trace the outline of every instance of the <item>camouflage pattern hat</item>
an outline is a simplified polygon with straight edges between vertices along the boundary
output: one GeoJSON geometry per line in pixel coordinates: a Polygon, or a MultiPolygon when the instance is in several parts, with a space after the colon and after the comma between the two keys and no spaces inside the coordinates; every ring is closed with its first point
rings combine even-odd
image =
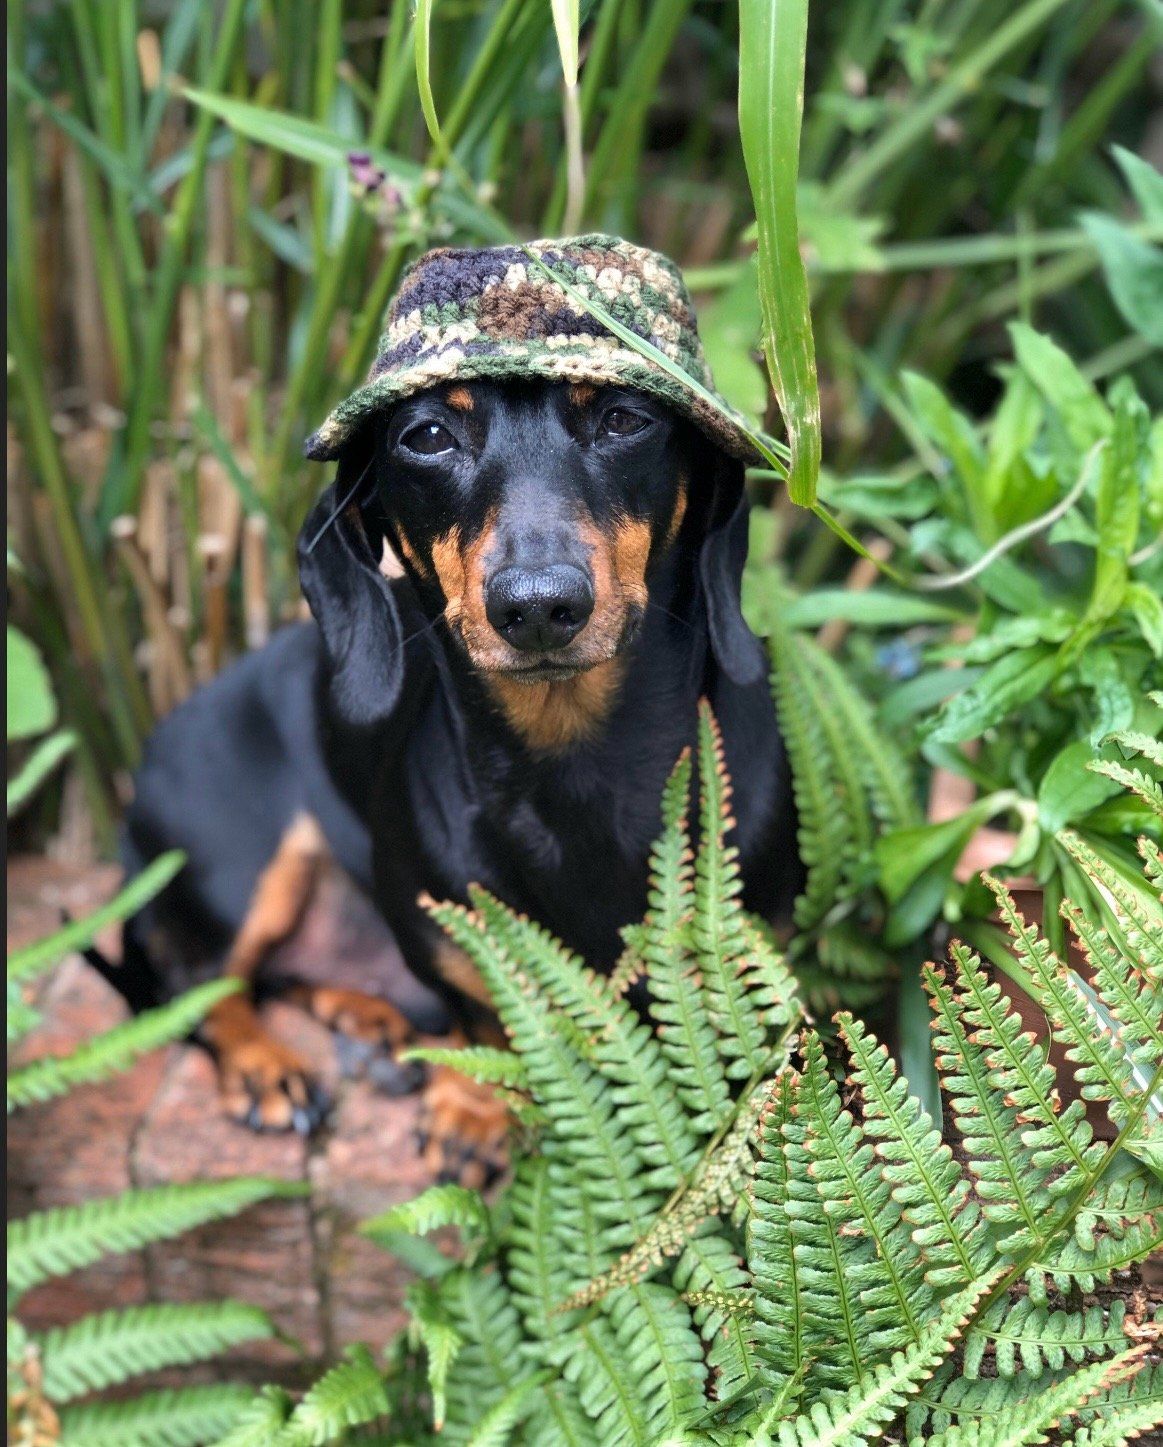
{"type": "MultiPolygon", "coordinates": [[[[484,249],[439,248],[419,258],[405,275],[387,314],[386,327],[368,381],[337,407],[305,444],[305,455],[315,460],[333,460],[375,411],[437,384],[471,380],[552,380],[628,386],[653,395],[690,419],[727,453],[748,462],[759,461],[742,416],[714,393],[722,413],[694,388],[624,342],[566,292],[521,246],[502,246],[484,249]]],[[[702,352],[691,301],[677,266],[660,254],[613,237],[598,234],[529,243],[529,250],[579,294],[596,302],[618,322],[653,345],[705,390],[713,393],[713,382],[702,352]]]]}

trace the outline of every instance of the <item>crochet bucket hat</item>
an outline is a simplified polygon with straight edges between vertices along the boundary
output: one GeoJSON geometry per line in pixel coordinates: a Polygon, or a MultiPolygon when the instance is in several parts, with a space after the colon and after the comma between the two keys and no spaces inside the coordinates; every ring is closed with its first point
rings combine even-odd
{"type": "Polygon", "coordinates": [[[568,239],[482,249],[439,248],[422,256],[408,269],[388,310],[385,329],[367,382],[338,406],[304,445],[307,458],[333,460],[375,412],[412,394],[441,383],[472,380],[548,380],[623,385],[654,395],[690,419],[729,455],[751,463],[759,460],[740,414],[715,393],[698,336],[694,311],[679,269],[663,255],[616,238],[598,234],[568,239]],[[576,300],[556,278],[600,306],[619,323],[653,345],[715,399],[716,407],[692,385],[675,377],[652,358],[633,349],[576,300]]]}

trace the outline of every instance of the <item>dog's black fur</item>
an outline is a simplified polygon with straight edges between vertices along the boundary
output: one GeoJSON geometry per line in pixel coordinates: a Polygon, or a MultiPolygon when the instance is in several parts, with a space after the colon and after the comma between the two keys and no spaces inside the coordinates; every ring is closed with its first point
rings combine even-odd
{"type": "Polygon", "coordinates": [[[138,1009],[222,968],[254,897],[256,883],[296,815],[316,819],[335,863],[377,904],[415,980],[381,938],[362,988],[389,996],[420,1029],[439,1029],[444,1012],[478,1034],[485,1011],[460,991],[442,962],[440,938],[417,902],[421,894],[461,900],[475,881],[542,923],[599,968],[613,965],[621,927],[644,913],[648,851],[659,829],[661,789],[681,750],[694,742],[698,699],[708,697],[723,733],[748,907],[770,917],[786,903],[798,870],[789,784],[762,651],[739,611],[748,519],[741,467],[657,401],[614,388],[479,383],[432,390],[397,405],[346,447],[337,476],[303,526],[299,573],[316,622],[289,627],[177,709],[152,737],[125,828],[127,866],[134,872],[165,848],[184,848],[189,863],[173,885],[126,928],[126,964],[113,975],[138,1009]],[[567,640],[545,648],[516,647],[495,579],[505,570],[572,569],[590,579],[594,613],[582,625],[565,609],[567,640]],[[404,567],[392,580],[380,568],[385,542],[404,567]]]}

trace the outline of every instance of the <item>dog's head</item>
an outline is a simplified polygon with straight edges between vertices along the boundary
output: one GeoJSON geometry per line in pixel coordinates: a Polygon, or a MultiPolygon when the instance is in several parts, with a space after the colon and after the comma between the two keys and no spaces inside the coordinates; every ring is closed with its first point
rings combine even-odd
{"type": "MultiPolygon", "coordinates": [[[[407,572],[426,615],[443,620],[459,654],[505,700],[524,685],[564,685],[585,675],[611,679],[642,623],[656,584],[680,555],[689,555],[718,665],[737,683],[752,683],[763,675],[763,654],[740,613],[739,592],[748,539],[742,464],[725,456],[695,427],[653,396],[620,387],[583,384],[469,382],[439,387],[411,396],[378,417],[345,447],[333,495],[325,495],[304,528],[300,562],[304,589],[323,632],[333,669],[333,703],[353,723],[373,723],[395,704],[402,675],[402,629],[380,558],[385,539],[407,572]],[[321,531],[335,504],[355,486],[358,494],[328,529],[321,531]]],[[[512,706],[526,716],[535,700],[547,697],[543,687],[512,706]]]]}

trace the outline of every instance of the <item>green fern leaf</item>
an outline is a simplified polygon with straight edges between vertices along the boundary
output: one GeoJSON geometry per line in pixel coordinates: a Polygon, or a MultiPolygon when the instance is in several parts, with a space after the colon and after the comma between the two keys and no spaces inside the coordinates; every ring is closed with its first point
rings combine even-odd
{"type": "Polygon", "coordinates": [[[1146,1442],[1145,1434],[1163,1425],[1163,1364],[1145,1366],[1132,1377],[1108,1390],[1101,1398],[1091,1402],[1080,1415],[1086,1424],[1065,1441],[1064,1447],[1120,1447],[1124,1444],[1142,1439],[1146,1442]]]}
{"type": "Polygon", "coordinates": [[[1106,760],[1094,760],[1087,763],[1087,768],[1093,772],[1109,778],[1142,799],[1156,816],[1163,820],[1163,788],[1158,781],[1142,769],[1106,760]]]}
{"type": "Polygon", "coordinates": [[[269,1338],[275,1329],[264,1311],[239,1302],[226,1301],[209,1303],[152,1305],[92,1314],[67,1327],[53,1329],[40,1338],[45,1393],[55,1404],[126,1381],[129,1377],[166,1367],[202,1361],[246,1341],[269,1338]]]}
{"type": "Polygon", "coordinates": [[[689,750],[684,750],[663,792],[663,830],[652,851],[648,917],[634,936],[649,980],[659,1042],[668,1062],[670,1083],[689,1114],[693,1131],[710,1132],[730,1118],[733,1103],[692,951],[688,948],[689,924],[693,909],[693,857],[687,819],[690,795],[691,763],[689,750]]]}
{"type": "Polygon", "coordinates": [[[896,1417],[902,1405],[926,1381],[960,1335],[978,1303],[997,1279],[997,1273],[973,1284],[945,1301],[926,1325],[919,1339],[905,1350],[894,1353],[889,1362],[876,1364],[840,1398],[817,1400],[806,1414],[780,1424],[776,1435],[768,1425],[752,1439],[757,1447],[778,1443],[780,1447],[862,1447],[869,1437],[883,1434],[884,1426],[896,1417]]]}
{"type": "Polygon", "coordinates": [[[1085,910],[1069,901],[1064,901],[1060,911],[1082,945],[1093,971],[1094,987],[1106,1010],[1120,1026],[1119,1033],[1124,1049],[1130,1049],[1132,1062],[1137,1065],[1145,1065],[1163,1056],[1163,991],[1127,967],[1127,963],[1107,932],[1085,910]]]}
{"type": "Polygon", "coordinates": [[[332,1368],[313,1385],[296,1407],[283,1431],[296,1447],[300,1441],[308,1447],[323,1447],[327,1444],[346,1441],[348,1428],[360,1426],[387,1414],[390,1408],[385,1382],[367,1347],[359,1344],[347,1348],[344,1361],[332,1368]]]}
{"type": "Polygon", "coordinates": [[[748,1289],[750,1282],[735,1243],[721,1235],[704,1234],[689,1242],[675,1266],[673,1284],[693,1310],[693,1319],[703,1341],[708,1346],[707,1359],[714,1376],[715,1395],[719,1403],[733,1401],[749,1384],[758,1383],[758,1365],[752,1340],[753,1303],[748,1289]]]}
{"type": "Polygon", "coordinates": [[[840,1031],[853,1062],[848,1082],[861,1093],[863,1132],[872,1139],[884,1177],[911,1228],[913,1241],[919,1246],[927,1268],[926,1279],[937,1288],[962,1285],[976,1278],[991,1256],[976,1201],[941,1134],[909,1090],[887,1051],[850,1015],[839,1016],[840,1031]]]}
{"type": "Polygon", "coordinates": [[[774,1389],[801,1377],[807,1360],[807,1349],[804,1339],[804,1287],[794,1261],[795,1236],[787,1213],[792,1167],[783,1131],[790,1125],[793,1100],[791,1076],[784,1072],[760,1119],[761,1150],[752,1188],[753,1209],[747,1225],[748,1265],[754,1288],[756,1351],[773,1377],[774,1389]]]}
{"type": "Polygon", "coordinates": [[[680,1183],[697,1159],[699,1142],[679,1102],[668,1088],[668,1062],[659,1042],[628,1001],[610,996],[606,981],[585,966],[546,931],[506,909],[484,891],[470,891],[473,903],[487,928],[536,982],[550,1006],[571,1020],[590,1043],[588,1060],[609,1083],[610,1102],[620,1109],[623,1127],[632,1135],[643,1161],[650,1167],[643,1182],[653,1188],[671,1190],[680,1183]]]}
{"type": "Polygon", "coordinates": [[[230,1431],[215,1443],[215,1447],[295,1447],[294,1443],[283,1430],[293,1411],[294,1403],[289,1393],[279,1386],[265,1386],[238,1415],[230,1431]]]}
{"type": "Polygon", "coordinates": [[[435,1285],[424,1281],[415,1282],[409,1288],[405,1298],[414,1332],[423,1344],[426,1357],[434,1427],[439,1433],[445,1425],[447,1383],[450,1370],[462,1345],[463,1339],[454,1324],[446,1305],[447,1283],[447,1279],[435,1285]]]}
{"type": "Polygon", "coordinates": [[[605,1447],[620,1447],[624,1444],[646,1447],[653,1443],[646,1406],[643,1400],[638,1376],[630,1365],[610,1323],[603,1315],[578,1328],[576,1348],[563,1365],[566,1380],[575,1385],[581,1406],[596,1429],[594,1439],[605,1447]]]}
{"type": "Polygon", "coordinates": [[[530,1375],[531,1368],[523,1361],[521,1324],[515,1299],[495,1268],[482,1271],[459,1271],[442,1283],[440,1293],[448,1319],[455,1331],[460,1345],[454,1369],[447,1381],[447,1417],[440,1438],[454,1444],[467,1442],[477,1429],[483,1415],[501,1404],[512,1388],[530,1375]]]}
{"type": "Polygon", "coordinates": [[[492,1230],[490,1213],[478,1191],[450,1183],[430,1187],[414,1198],[360,1224],[359,1232],[372,1238],[391,1232],[402,1232],[414,1235],[422,1235],[449,1226],[460,1227],[466,1241],[490,1238],[492,1230]]]}
{"type": "MultiPolygon", "coordinates": [[[[1018,1111],[991,1084],[990,1067],[981,1049],[969,1040],[961,999],[942,968],[926,967],[921,974],[934,1014],[936,1066],[952,1105],[955,1120],[987,1221],[1009,1233],[1001,1245],[1013,1254],[1037,1239],[1051,1202],[1044,1173],[1035,1168],[1031,1152],[1023,1141],[1018,1111]]],[[[977,966],[976,958],[962,951],[959,956],[961,974],[977,966]]]]}
{"type": "Polygon", "coordinates": [[[1090,1400],[1140,1369],[1145,1348],[1142,1344],[1107,1361],[1101,1361],[1065,1377],[1023,1402],[1021,1409],[989,1423],[978,1422],[951,1427],[931,1438],[935,1447],[1023,1447],[1027,1444],[1040,1444],[1048,1441],[1050,1431],[1064,1421],[1078,1414],[1090,1400]]]}
{"type": "Polygon", "coordinates": [[[485,1412],[468,1442],[468,1447],[505,1447],[511,1440],[513,1429],[528,1416],[534,1405],[531,1399],[533,1392],[545,1383],[546,1375],[529,1378],[518,1383],[507,1392],[504,1397],[485,1412]]]}
{"type": "Polygon", "coordinates": [[[656,1283],[634,1285],[610,1298],[605,1305],[621,1349],[638,1382],[647,1413],[649,1440],[656,1443],[680,1428],[685,1420],[703,1409],[705,1373],[702,1344],[692,1322],[690,1310],[672,1288],[656,1283]]]}
{"type": "Polygon", "coordinates": [[[262,1177],[244,1177],[224,1181],[162,1186],[138,1190],[82,1204],[37,1213],[8,1225],[8,1284],[10,1293],[20,1294],[43,1281],[91,1264],[104,1255],[136,1249],[152,1242],[169,1239],[206,1222],[234,1215],[253,1203],[270,1197],[303,1195],[308,1188],[305,1184],[262,1177]]]}
{"type": "Polygon", "coordinates": [[[85,1042],[63,1057],[43,1057],[11,1072],[7,1078],[7,1107],[10,1114],[14,1108],[60,1096],[79,1084],[98,1082],[130,1067],[141,1056],[164,1045],[187,1036],[217,1002],[242,988],[240,980],[223,978],[206,983],[162,1007],[144,1013],[85,1042]]]}
{"type": "Polygon", "coordinates": [[[60,1447],[198,1447],[205,1442],[216,1440],[227,1432],[254,1398],[254,1389],[240,1385],[220,1384],[152,1391],[123,1402],[104,1402],[67,1407],[60,1413],[60,1447]]]}
{"type": "Polygon", "coordinates": [[[749,937],[741,902],[742,881],[737,848],[726,843],[726,835],[735,823],[729,811],[732,791],[726,768],[720,729],[705,699],[699,707],[700,837],[694,872],[694,909],[690,927],[709,1018],[718,1032],[717,1045],[728,1079],[745,1079],[762,1075],[771,1065],[767,1039],[768,1015],[748,989],[749,937]]]}
{"type": "Polygon", "coordinates": [[[1073,831],[1064,830],[1056,836],[1095,885],[1108,904],[1125,939],[1129,961],[1155,984],[1163,983],[1163,910],[1158,899],[1139,884],[1133,884],[1096,852],[1087,841],[1073,831]]]}
{"type": "Polygon", "coordinates": [[[653,1221],[645,1235],[611,1267],[563,1302],[560,1310],[571,1310],[600,1300],[615,1288],[642,1280],[654,1269],[683,1250],[692,1234],[710,1217],[733,1205],[751,1177],[754,1163],[753,1148],[759,1119],[771,1089],[767,1085],[758,1087],[741,1107],[732,1127],[722,1141],[711,1145],[685,1189],[675,1194],[663,1212],[653,1221]]]}
{"type": "Polygon", "coordinates": [[[523,1158],[518,1165],[508,1199],[512,1215],[508,1246],[509,1281],[530,1335],[540,1340],[562,1337],[576,1318],[559,1310],[559,1305],[588,1278],[581,1230],[577,1226],[577,1193],[564,1162],[553,1162],[539,1156],[523,1158]],[[570,1237],[576,1234],[579,1243],[571,1249],[570,1237]]]}
{"type": "Polygon", "coordinates": [[[803,1044],[805,1066],[797,1097],[810,1163],[808,1174],[830,1223],[844,1241],[844,1269],[848,1288],[859,1293],[860,1310],[853,1322],[864,1360],[918,1341],[933,1307],[933,1292],[923,1279],[920,1253],[915,1249],[888,1180],[878,1167],[872,1145],[863,1138],[850,1113],[842,1108],[838,1089],[830,1073],[818,1035],[808,1031],[803,1044]]]}
{"type": "Polygon", "coordinates": [[[1037,1376],[1050,1369],[1061,1370],[1067,1361],[1082,1362],[1088,1353],[1108,1355],[1126,1346],[1127,1339],[1122,1329],[1126,1302],[1113,1301],[1107,1314],[1099,1304],[1077,1311],[1053,1310],[1036,1304],[1029,1296],[997,1301],[966,1334],[962,1369],[969,1378],[978,1377],[986,1349],[991,1349],[997,1372],[1001,1378],[1011,1378],[1021,1371],[1037,1376]]]}
{"type": "Polygon", "coordinates": [[[451,1069],[467,1077],[486,1084],[503,1086],[515,1090],[524,1090],[528,1084],[524,1064],[512,1051],[499,1048],[476,1045],[462,1048],[436,1047],[414,1047],[399,1053],[401,1061],[418,1061],[451,1069]]]}

